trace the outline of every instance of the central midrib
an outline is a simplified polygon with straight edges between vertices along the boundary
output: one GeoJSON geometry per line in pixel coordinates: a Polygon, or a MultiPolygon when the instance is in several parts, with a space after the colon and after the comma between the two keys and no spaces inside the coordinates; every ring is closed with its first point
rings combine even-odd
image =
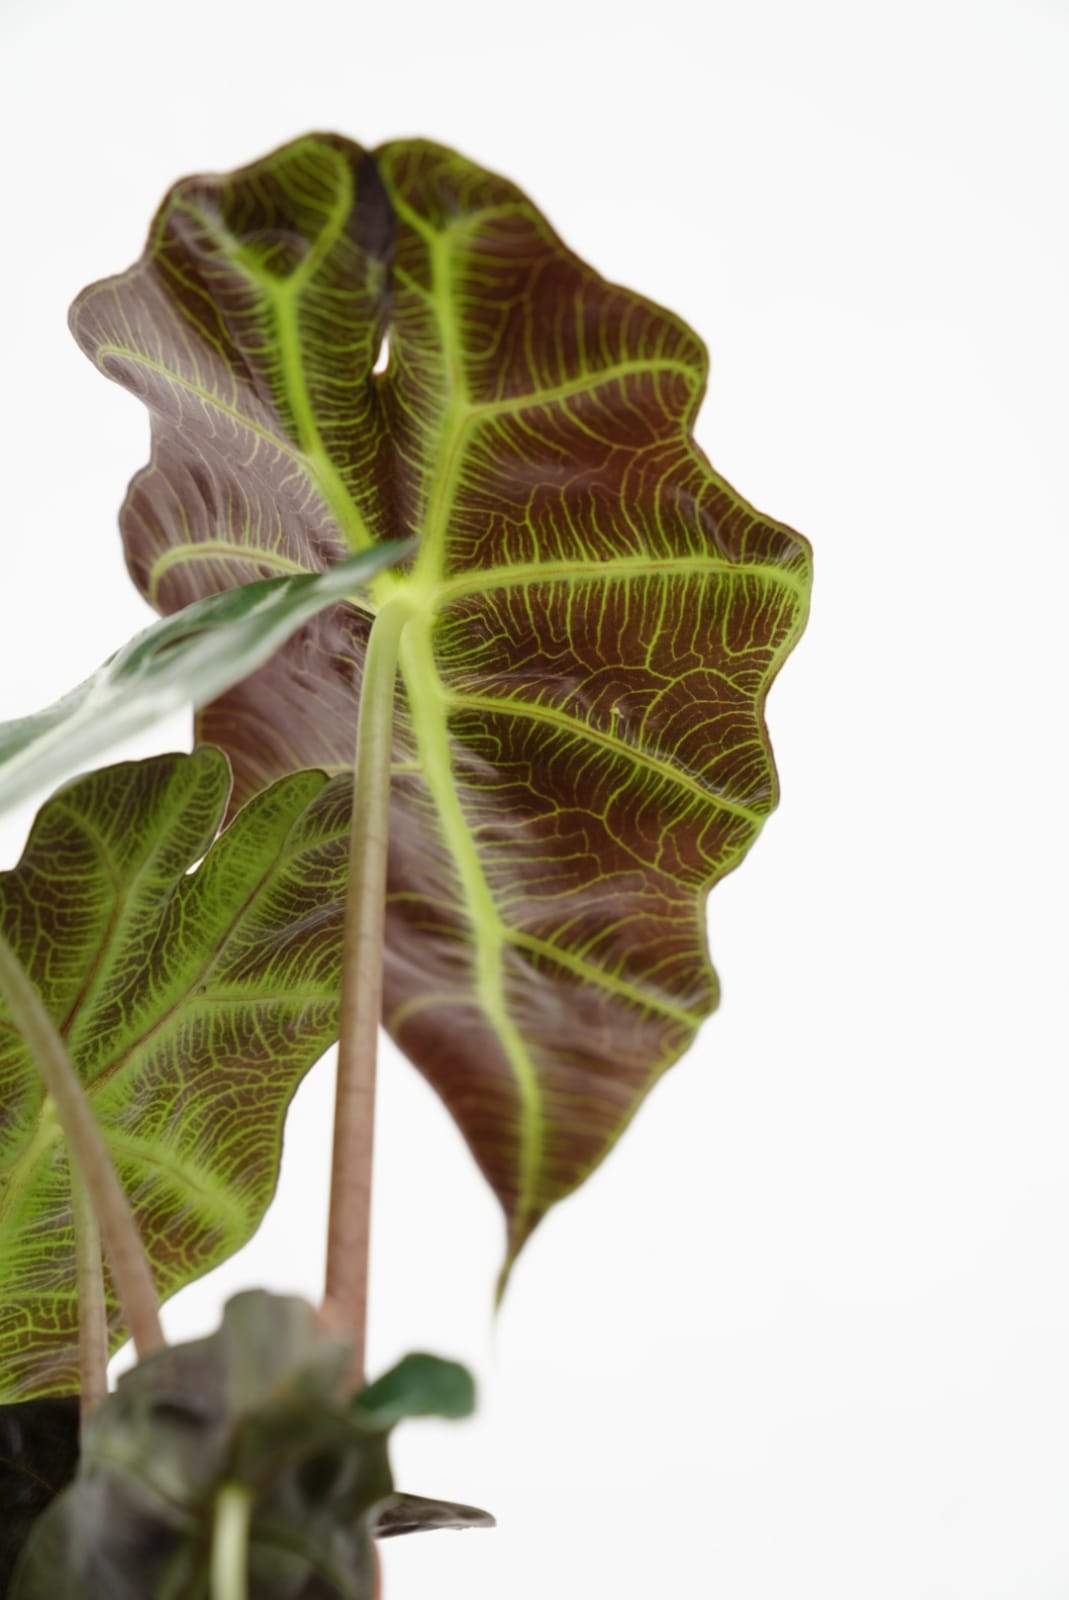
{"type": "Polygon", "coordinates": [[[441,336],[444,386],[448,395],[440,426],[435,470],[429,487],[419,557],[410,582],[414,597],[422,591],[431,603],[415,611],[401,639],[400,664],[413,726],[423,763],[423,776],[435,805],[443,838],[454,864],[475,950],[474,988],[480,1007],[497,1034],[516,1085],[521,1111],[518,1192],[510,1227],[521,1236],[535,1201],[543,1132],[542,1093],[535,1067],[505,1001],[505,958],[508,938],[459,799],[448,733],[448,699],[433,653],[434,591],[442,584],[446,540],[466,429],[475,412],[467,395],[461,348],[451,310],[451,273],[447,240],[429,234],[418,216],[398,205],[426,242],[432,260],[432,299],[441,336]]]}
{"type": "Polygon", "coordinates": [[[356,553],[371,547],[372,539],[352,496],[322,441],[304,369],[296,306],[301,280],[296,277],[283,285],[277,283],[265,285],[265,292],[274,314],[286,392],[301,449],[311,472],[352,551],[356,553]]]}
{"type": "Polygon", "coordinates": [[[13,1216],[17,1220],[22,1198],[33,1181],[40,1158],[49,1152],[54,1144],[63,1140],[63,1134],[51,1097],[45,1094],[37,1114],[37,1126],[26,1146],[0,1179],[0,1237],[13,1216]]]}
{"type": "Polygon", "coordinates": [[[519,1192],[516,1223],[528,1213],[535,1198],[535,1180],[540,1159],[543,1117],[542,1096],[536,1071],[506,1004],[504,960],[509,934],[499,914],[458,796],[447,727],[447,704],[434,658],[430,620],[421,616],[409,621],[401,645],[401,664],[410,706],[410,714],[423,762],[422,775],[435,805],[440,829],[455,868],[475,950],[474,988],[481,1008],[498,1035],[515,1080],[522,1109],[519,1192]]]}

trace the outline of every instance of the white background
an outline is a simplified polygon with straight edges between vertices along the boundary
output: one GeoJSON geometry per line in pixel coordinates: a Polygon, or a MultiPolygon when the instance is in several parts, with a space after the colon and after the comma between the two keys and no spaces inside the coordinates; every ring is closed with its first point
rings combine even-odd
{"type": "MultiPolygon", "coordinates": [[[[1069,5],[1066,0],[873,3],[584,0],[408,0],[408,4],[6,0],[2,14],[3,600],[0,718],[49,703],[149,618],[123,570],[114,519],[126,480],[146,455],[146,416],[79,356],[64,327],[67,302],[84,282],[130,263],[164,187],[179,174],[240,164],[312,126],[339,129],[367,143],[418,132],[451,144],[522,183],[581,255],[683,313],[712,345],[713,377],[699,438],[745,495],[812,536],[818,575],[810,630],[769,703],[784,800],[748,862],[712,897],[711,932],[725,1000],[690,1057],[667,1077],[605,1168],[535,1236],[496,1327],[489,1308],[501,1237],[495,1207],[434,1095],[389,1049],[383,1061],[373,1289],[373,1368],[416,1346],[461,1356],[481,1375],[482,1413],[473,1425],[412,1425],[397,1444],[404,1486],[491,1506],[498,1532],[398,1542],[388,1548],[387,1599],[789,1600],[1051,1600],[1069,1595],[1069,1089],[1065,1068],[1063,707],[1069,255],[1066,190],[1069,5]]],[[[320,1280],[331,1073],[324,1062],[304,1085],[292,1121],[279,1200],[253,1246],[167,1308],[173,1335],[205,1330],[232,1289],[256,1282],[316,1294],[320,1280]]],[[[148,753],[186,743],[182,718],[124,752],[148,753]]],[[[0,832],[0,862],[15,861],[31,807],[0,832]]]]}

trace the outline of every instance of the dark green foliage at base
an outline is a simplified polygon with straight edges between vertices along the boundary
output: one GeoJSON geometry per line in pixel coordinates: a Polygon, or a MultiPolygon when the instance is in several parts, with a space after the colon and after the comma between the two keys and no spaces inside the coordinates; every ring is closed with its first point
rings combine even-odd
{"type": "Polygon", "coordinates": [[[412,1356],[355,1399],[346,1399],[347,1348],[324,1332],[311,1305],[254,1290],[228,1303],[221,1329],[209,1338],[164,1350],[125,1375],[88,1427],[77,1479],[33,1525],[9,1594],[12,1600],[146,1600],[208,1600],[213,1522],[220,1490],[240,1484],[252,1498],[249,1562],[250,1595],[257,1600],[369,1600],[374,1591],[373,1541],[381,1515],[384,1535],[431,1526],[473,1526],[493,1522],[482,1512],[394,1494],[387,1452],[390,1429],[407,1416],[463,1416],[472,1409],[473,1382],[462,1368],[429,1356],[412,1356]]]}

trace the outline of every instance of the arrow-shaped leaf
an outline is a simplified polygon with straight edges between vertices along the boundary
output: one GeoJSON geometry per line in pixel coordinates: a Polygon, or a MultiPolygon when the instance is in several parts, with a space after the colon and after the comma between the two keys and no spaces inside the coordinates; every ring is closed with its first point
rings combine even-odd
{"type": "MultiPolygon", "coordinates": [[[[335,1036],[351,784],[313,771],[292,776],[256,797],[213,844],[229,793],[228,763],[217,750],[202,750],[104,769],[71,783],[41,808],[18,867],[0,876],[0,925],[66,1040],[134,1209],[161,1295],[168,1295],[238,1249],[257,1228],[276,1184],[283,1118],[298,1082],[335,1036]]],[[[27,1050],[0,1008],[0,1398],[63,1392],[77,1386],[75,1266],[67,1157],[59,1124],[27,1050]]],[[[122,1337],[118,1308],[110,1304],[115,1341],[122,1337]]]]}
{"type": "Polygon", "coordinates": [[[279,647],[323,608],[347,597],[409,551],[404,544],[385,544],[352,557],[326,572],[263,580],[206,597],[141,632],[105,662],[95,674],[47,710],[0,725],[0,811],[93,760],[114,743],[137,732],[186,704],[202,705],[265,664],[279,647]]]}
{"type": "MultiPolygon", "coordinates": [[[[375,580],[374,604],[404,596],[414,614],[402,641],[385,977],[387,1026],[447,1101],[508,1213],[510,1258],[553,1202],[572,1190],[610,1148],[659,1074],[682,1053],[717,1000],[703,920],[706,892],[745,855],[777,798],[764,718],[767,689],[804,625],[811,575],[806,540],[756,511],[711,469],[691,437],[708,370],[702,343],[680,319],[600,277],[570,252],[515,186],[432,144],[394,143],[371,157],[342,138],[312,135],[231,176],[183,181],[165,199],[143,258],[130,272],[85,291],[71,314],[76,337],[102,370],[140,396],[153,411],[153,462],[132,482],[122,519],[130,567],[144,593],[164,611],[282,561],[314,570],[388,538],[419,536],[412,571],[375,580]],[[384,332],[390,341],[386,371],[374,370],[384,332]]],[[[339,606],[200,716],[200,733],[228,749],[242,797],[291,767],[348,761],[368,617],[339,606]]]]}

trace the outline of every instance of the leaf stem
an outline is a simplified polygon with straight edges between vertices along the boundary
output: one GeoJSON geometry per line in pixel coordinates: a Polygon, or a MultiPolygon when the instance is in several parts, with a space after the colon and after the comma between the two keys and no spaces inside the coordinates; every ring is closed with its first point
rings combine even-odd
{"type": "Polygon", "coordinates": [[[324,1317],[352,1342],[354,1386],[363,1381],[365,1368],[372,1167],[378,1033],[382,1006],[382,973],[395,680],[401,636],[412,609],[400,596],[384,604],[371,629],[365,662],[358,716],[339,1022],[339,1040],[324,1317]]]}
{"type": "Polygon", "coordinates": [[[105,1296],[100,1228],[88,1193],[73,1153],[68,1151],[69,1160],[76,1256],[80,1387],[80,1415],[83,1428],[108,1391],[107,1370],[109,1335],[105,1296]]]}
{"type": "Polygon", "coordinates": [[[217,1493],[214,1506],[211,1557],[211,1600],[247,1600],[248,1586],[248,1546],[253,1498],[251,1489],[241,1482],[226,1482],[217,1493]]]}
{"type": "Polygon", "coordinates": [[[34,987],[5,938],[0,933],[0,993],[41,1074],[47,1093],[52,1099],[70,1152],[72,1176],[76,1165],[104,1239],[113,1280],[139,1359],[165,1343],[159,1319],[156,1291],[134,1219],[102,1135],[63,1040],[34,987]]]}

